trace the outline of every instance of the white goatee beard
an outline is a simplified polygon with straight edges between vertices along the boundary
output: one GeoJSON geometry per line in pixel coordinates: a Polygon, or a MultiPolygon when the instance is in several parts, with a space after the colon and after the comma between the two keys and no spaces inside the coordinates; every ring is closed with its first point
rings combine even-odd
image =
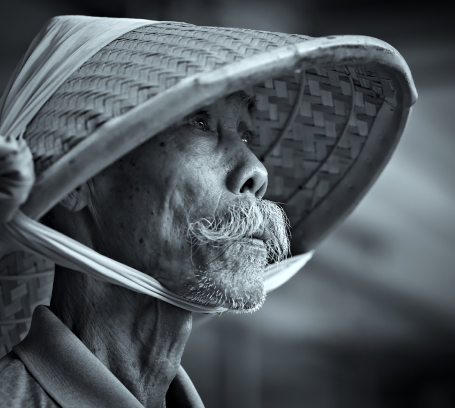
{"type": "Polygon", "coordinates": [[[183,296],[186,299],[204,305],[223,306],[235,313],[250,313],[259,309],[264,303],[266,296],[264,288],[263,275],[264,269],[269,263],[278,262],[286,257],[289,251],[289,244],[288,233],[289,224],[283,210],[276,204],[266,200],[251,198],[236,201],[220,214],[210,218],[204,218],[189,224],[188,235],[194,250],[193,255],[193,261],[200,250],[210,260],[199,266],[195,276],[196,281],[183,296]],[[266,236],[267,240],[262,246],[260,241],[253,241],[252,237],[266,236]]]}

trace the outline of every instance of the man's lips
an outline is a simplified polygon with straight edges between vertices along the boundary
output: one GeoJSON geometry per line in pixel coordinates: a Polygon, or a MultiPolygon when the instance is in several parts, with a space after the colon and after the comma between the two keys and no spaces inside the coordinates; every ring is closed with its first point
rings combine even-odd
{"type": "Polygon", "coordinates": [[[256,251],[258,250],[262,252],[266,252],[267,251],[266,248],[265,241],[261,240],[263,239],[253,238],[247,238],[244,243],[252,249],[253,249],[256,251]]]}
{"type": "Polygon", "coordinates": [[[264,242],[268,241],[270,238],[271,237],[269,232],[265,230],[264,231],[256,233],[255,232],[252,236],[253,239],[261,240],[264,242]]]}

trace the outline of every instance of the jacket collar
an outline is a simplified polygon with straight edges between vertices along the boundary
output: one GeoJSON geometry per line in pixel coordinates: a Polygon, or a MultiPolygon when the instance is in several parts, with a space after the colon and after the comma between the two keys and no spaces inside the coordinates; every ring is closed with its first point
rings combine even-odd
{"type": "MultiPolygon", "coordinates": [[[[119,408],[143,408],[143,406],[135,397],[88,349],[46,306],[39,306],[34,310],[30,331],[24,340],[12,348],[36,380],[54,400],[64,408],[100,407],[119,408]]],[[[172,400],[176,399],[183,402],[182,406],[198,408],[203,405],[191,381],[181,367],[170,389],[178,392],[179,396],[167,396],[172,400]]]]}

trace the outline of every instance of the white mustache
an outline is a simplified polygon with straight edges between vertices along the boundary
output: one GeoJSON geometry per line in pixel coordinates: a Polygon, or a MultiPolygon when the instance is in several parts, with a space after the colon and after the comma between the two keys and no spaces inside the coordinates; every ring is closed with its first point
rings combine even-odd
{"type": "Polygon", "coordinates": [[[208,245],[218,247],[225,247],[242,239],[255,238],[263,239],[267,250],[269,263],[278,262],[287,256],[290,248],[289,238],[289,222],[283,210],[276,204],[270,201],[256,198],[244,198],[236,201],[231,204],[223,211],[213,217],[200,219],[189,224],[188,234],[192,243],[196,245],[208,245]]]}

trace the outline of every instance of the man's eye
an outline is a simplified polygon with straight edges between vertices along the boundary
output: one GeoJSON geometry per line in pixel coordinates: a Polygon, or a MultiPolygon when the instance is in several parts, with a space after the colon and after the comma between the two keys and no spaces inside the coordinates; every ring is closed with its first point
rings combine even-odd
{"type": "Polygon", "coordinates": [[[197,114],[190,119],[190,124],[191,124],[197,128],[204,131],[209,131],[210,129],[210,123],[208,115],[204,114],[197,114]]]}
{"type": "Polygon", "coordinates": [[[245,130],[244,132],[243,130],[241,137],[243,142],[244,142],[248,145],[252,143],[253,141],[257,136],[256,132],[249,130],[245,130]]]}

